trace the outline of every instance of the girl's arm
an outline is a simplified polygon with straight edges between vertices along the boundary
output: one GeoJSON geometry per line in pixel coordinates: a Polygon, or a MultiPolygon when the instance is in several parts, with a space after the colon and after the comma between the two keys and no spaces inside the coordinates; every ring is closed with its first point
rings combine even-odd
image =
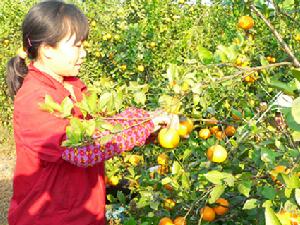
{"type": "MultiPolygon", "coordinates": [[[[128,151],[132,149],[136,146],[142,146],[145,142],[154,129],[154,125],[152,121],[148,112],[141,109],[129,108],[123,112],[111,118],[109,121],[112,125],[119,124],[123,126],[124,130],[114,136],[109,142],[104,145],[97,144],[97,141],[93,144],[86,146],[75,148],[68,148],[63,151],[62,158],[67,161],[77,166],[82,167],[94,166],[96,164],[100,162],[111,158],[115,155],[122,153],[124,151],[128,151]],[[124,120],[119,118],[126,118],[124,120]],[[134,118],[131,121],[130,118],[134,118]]],[[[95,134],[94,138],[96,139],[109,134],[109,131],[106,131],[99,134],[95,134]]]]}

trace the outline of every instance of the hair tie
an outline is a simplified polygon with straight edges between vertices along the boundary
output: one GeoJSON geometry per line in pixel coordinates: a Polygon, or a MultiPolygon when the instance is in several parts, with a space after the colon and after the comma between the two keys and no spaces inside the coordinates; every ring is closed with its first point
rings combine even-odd
{"type": "Polygon", "coordinates": [[[21,58],[25,60],[27,57],[27,52],[25,51],[24,50],[21,46],[17,51],[17,55],[21,58]]]}
{"type": "Polygon", "coordinates": [[[28,43],[31,48],[32,46],[32,44],[29,38],[30,37],[27,37],[28,43]]]}

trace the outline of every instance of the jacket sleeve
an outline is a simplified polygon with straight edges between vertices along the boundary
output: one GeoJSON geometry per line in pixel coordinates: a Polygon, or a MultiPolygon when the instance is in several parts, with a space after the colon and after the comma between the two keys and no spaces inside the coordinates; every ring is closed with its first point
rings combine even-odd
{"type": "Polygon", "coordinates": [[[28,153],[36,155],[39,159],[50,162],[62,161],[61,156],[62,153],[65,149],[60,145],[65,138],[65,131],[69,121],[66,119],[59,118],[51,114],[40,109],[39,104],[44,101],[44,97],[46,93],[40,90],[31,90],[21,96],[16,98],[14,106],[14,130],[17,149],[22,149],[22,151],[27,151],[28,153]]]}
{"type": "MultiPolygon", "coordinates": [[[[149,113],[141,109],[129,108],[123,112],[111,118],[109,122],[114,125],[117,124],[121,124],[124,130],[114,136],[109,142],[104,145],[100,145],[97,141],[93,144],[76,148],[68,148],[63,152],[62,157],[65,160],[77,166],[82,167],[94,166],[96,164],[100,162],[111,158],[115,155],[122,153],[124,151],[128,151],[132,150],[136,146],[142,146],[146,140],[152,132],[154,128],[154,123],[150,120],[145,120],[145,118],[149,118],[149,113]]],[[[94,136],[95,140],[105,135],[109,134],[109,132],[105,131],[94,136]]]]}

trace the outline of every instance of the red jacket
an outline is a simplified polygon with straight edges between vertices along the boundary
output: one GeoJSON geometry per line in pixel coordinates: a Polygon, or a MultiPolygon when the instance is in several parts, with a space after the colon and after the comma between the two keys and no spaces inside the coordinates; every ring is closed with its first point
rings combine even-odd
{"type": "MultiPolygon", "coordinates": [[[[38,70],[34,66],[30,65],[28,74],[25,78],[22,86],[15,97],[14,106],[14,129],[16,148],[16,165],[13,184],[14,190],[9,210],[8,220],[10,225],[105,225],[105,194],[104,171],[104,162],[102,161],[93,166],[84,168],[73,165],[62,158],[62,153],[67,150],[61,147],[61,143],[65,138],[65,129],[68,124],[68,120],[56,117],[51,114],[40,109],[39,103],[44,102],[44,98],[46,94],[51,95],[54,100],[60,103],[66,96],[71,97],[70,93],[58,82],[50,76],[38,70]]],[[[82,100],[82,92],[86,92],[86,87],[77,77],[69,77],[64,80],[73,84],[75,93],[77,100],[82,100]]],[[[81,118],[82,116],[79,110],[75,108],[72,114],[81,118]]],[[[148,136],[148,132],[144,137],[148,136]]]]}

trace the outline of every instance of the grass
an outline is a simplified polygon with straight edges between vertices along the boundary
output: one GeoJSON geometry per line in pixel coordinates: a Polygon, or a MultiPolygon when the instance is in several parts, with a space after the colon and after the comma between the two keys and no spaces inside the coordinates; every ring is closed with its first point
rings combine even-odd
{"type": "Polygon", "coordinates": [[[0,125],[0,194],[0,225],[6,225],[8,224],[7,219],[7,213],[11,196],[12,194],[12,184],[13,172],[15,164],[15,152],[14,141],[12,133],[7,130],[0,125]]]}

